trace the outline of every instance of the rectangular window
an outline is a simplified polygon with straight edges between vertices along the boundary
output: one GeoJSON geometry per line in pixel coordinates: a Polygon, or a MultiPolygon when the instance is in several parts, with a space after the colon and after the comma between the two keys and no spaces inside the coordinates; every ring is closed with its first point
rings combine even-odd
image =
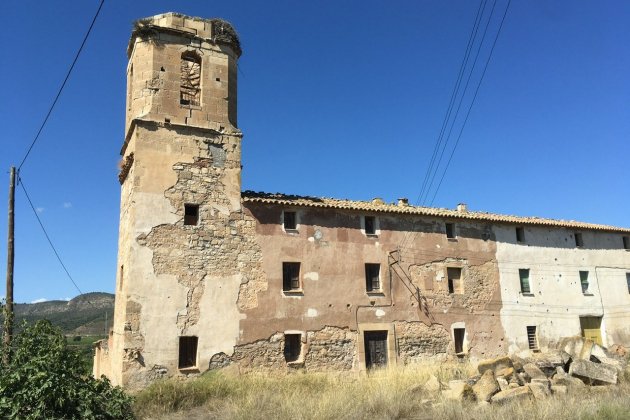
{"type": "Polygon", "coordinates": [[[629,295],[630,293],[630,272],[629,272],[627,273],[626,274],[626,279],[628,291],[629,295]]]}
{"type": "Polygon", "coordinates": [[[588,280],[589,272],[587,271],[580,271],[579,273],[580,277],[580,281],[583,295],[588,293],[589,286],[589,282],[588,280]]]}
{"type": "Polygon", "coordinates": [[[527,329],[527,333],[528,345],[529,349],[534,351],[538,351],[538,344],[536,330],[536,326],[527,326],[526,329],[527,329]]]}
{"type": "Polygon", "coordinates": [[[520,283],[521,293],[526,294],[530,294],[531,292],[529,278],[529,269],[519,269],[519,273],[520,283]]]}
{"type": "Polygon", "coordinates": [[[630,237],[626,236],[623,236],[622,238],[623,246],[625,250],[630,250],[630,237]]]}
{"type": "Polygon", "coordinates": [[[283,262],[283,291],[293,291],[301,289],[300,284],[300,262],[283,262]]]}
{"type": "Polygon", "coordinates": [[[301,352],[301,334],[285,334],[284,352],[285,362],[294,362],[298,360],[300,356],[301,352]]]}
{"type": "Polygon", "coordinates": [[[179,338],[179,362],[178,366],[180,369],[187,368],[196,367],[197,349],[198,341],[198,337],[190,336],[183,336],[179,338]]]}
{"type": "Polygon", "coordinates": [[[119,287],[119,291],[122,290],[124,277],[124,265],[121,265],[120,268],[120,274],[119,287]]]}
{"type": "Polygon", "coordinates": [[[579,248],[584,246],[582,234],[580,233],[575,232],[574,235],[576,248],[577,247],[579,248]]]}
{"type": "Polygon", "coordinates": [[[455,227],[453,223],[446,223],[445,225],[445,229],[447,238],[452,239],[456,238],[455,233],[455,227]]]}
{"type": "Polygon", "coordinates": [[[523,227],[516,227],[516,239],[518,243],[524,243],[525,241],[525,232],[523,227]]]}
{"type": "Polygon", "coordinates": [[[365,232],[366,235],[375,235],[376,233],[376,226],[375,217],[373,216],[364,216],[365,232]]]}
{"type": "Polygon", "coordinates": [[[365,266],[366,288],[366,292],[378,292],[381,290],[380,277],[380,264],[366,263],[365,266]]]}
{"type": "Polygon", "coordinates": [[[284,214],[283,221],[284,229],[287,230],[293,230],[297,229],[296,214],[296,212],[292,211],[284,211],[283,216],[284,214]]]}
{"type": "Polygon", "coordinates": [[[465,328],[455,328],[454,331],[454,338],[455,352],[456,354],[460,354],[464,352],[464,346],[465,328]]]}
{"type": "Polygon", "coordinates": [[[460,268],[449,267],[447,270],[448,284],[449,294],[463,294],[463,287],[461,277],[462,269],[460,268]]]}
{"type": "Polygon", "coordinates": [[[180,68],[180,104],[185,105],[200,106],[200,98],[201,64],[201,60],[195,53],[189,52],[182,53],[180,68]]]}
{"type": "Polygon", "coordinates": [[[189,204],[185,204],[184,225],[196,225],[198,224],[199,216],[199,205],[189,204]]]}

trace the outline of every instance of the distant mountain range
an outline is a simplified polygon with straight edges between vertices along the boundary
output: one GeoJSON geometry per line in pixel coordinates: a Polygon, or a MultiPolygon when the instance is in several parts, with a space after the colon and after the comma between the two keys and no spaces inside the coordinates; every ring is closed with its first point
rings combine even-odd
{"type": "Polygon", "coordinates": [[[23,303],[14,305],[16,321],[16,327],[24,320],[31,322],[41,319],[48,319],[55,325],[60,327],[66,335],[107,335],[106,331],[112,326],[114,303],[114,294],[99,292],[93,292],[80,295],[68,301],[56,300],[29,304],[23,303]]]}

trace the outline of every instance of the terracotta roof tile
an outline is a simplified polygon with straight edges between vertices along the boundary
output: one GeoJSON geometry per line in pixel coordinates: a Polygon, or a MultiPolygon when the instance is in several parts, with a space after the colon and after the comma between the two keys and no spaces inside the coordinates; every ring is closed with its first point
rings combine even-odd
{"type": "Polygon", "coordinates": [[[407,205],[388,204],[378,200],[369,201],[359,201],[319,197],[300,196],[277,193],[270,193],[245,191],[241,194],[243,203],[255,203],[285,205],[306,207],[339,209],[397,214],[421,215],[472,220],[476,220],[524,225],[548,226],[581,229],[615,232],[630,233],[630,228],[624,228],[606,225],[533,217],[524,217],[473,211],[460,211],[442,208],[426,207],[407,205]]]}

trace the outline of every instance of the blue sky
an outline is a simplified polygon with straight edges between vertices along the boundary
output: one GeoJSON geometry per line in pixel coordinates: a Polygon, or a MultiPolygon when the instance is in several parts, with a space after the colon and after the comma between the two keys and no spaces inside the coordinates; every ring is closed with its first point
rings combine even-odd
{"type": "MultiPolygon", "coordinates": [[[[114,291],[119,201],[117,167],[124,131],[126,47],[134,19],[170,11],[229,20],[239,32],[243,48],[239,77],[239,124],[243,132],[243,189],[366,200],[379,196],[388,201],[418,195],[445,113],[479,2],[475,1],[330,1],[304,2],[107,0],[93,31],[50,120],[22,170],[22,178],[56,247],[82,291],[114,291]]],[[[629,226],[630,188],[629,167],[630,99],[630,3],[622,1],[513,1],[460,144],[433,205],[452,208],[461,201],[474,210],[629,226]]],[[[1,203],[6,203],[9,167],[21,161],[60,85],[98,5],[98,0],[64,1],[5,0],[0,6],[3,19],[0,118],[3,126],[0,191],[1,203]]],[[[15,299],[19,302],[73,297],[78,293],[55,259],[20,189],[16,197],[15,299]]],[[[507,0],[498,0],[488,37],[493,37],[507,0]]],[[[4,274],[6,223],[0,223],[0,252],[4,274]]],[[[482,49],[480,65],[484,63],[488,49],[482,49]]]]}

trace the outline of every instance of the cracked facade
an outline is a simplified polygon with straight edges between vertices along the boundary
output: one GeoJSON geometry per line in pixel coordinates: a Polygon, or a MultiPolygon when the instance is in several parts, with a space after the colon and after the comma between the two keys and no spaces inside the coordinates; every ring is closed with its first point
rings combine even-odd
{"type": "Polygon", "coordinates": [[[241,133],[237,124],[236,90],[237,64],[241,51],[237,34],[226,21],[194,18],[171,13],[137,21],[129,46],[126,130],[120,170],[121,202],[115,317],[109,338],[96,344],[94,374],[106,374],[114,383],[137,389],[160,377],[196,375],[207,370],[234,366],[243,371],[258,369],[324,371],[345,371],[452,358],[485,358],[509,352],[530,351],[553,344],[560,336],[599,333],[604,344],[630,344],[630,316],[622,309],[630,304],[630,253],[621,245],[630,232],[624,228],[469,212],[463,205],[454,210],[414,207],[405,203],[361,202],[241,191],[241,133]],[[518,269],[528,269],[530,292],[524,293],[518,269]],[[578,271],[590,272],[588,288],[584,283],[578,271]],[[582,234],[583,246],[575,247],[575,232],[582,234]],[[536,329],[534,349],[531,340],[532,325],[536,329]]]}

